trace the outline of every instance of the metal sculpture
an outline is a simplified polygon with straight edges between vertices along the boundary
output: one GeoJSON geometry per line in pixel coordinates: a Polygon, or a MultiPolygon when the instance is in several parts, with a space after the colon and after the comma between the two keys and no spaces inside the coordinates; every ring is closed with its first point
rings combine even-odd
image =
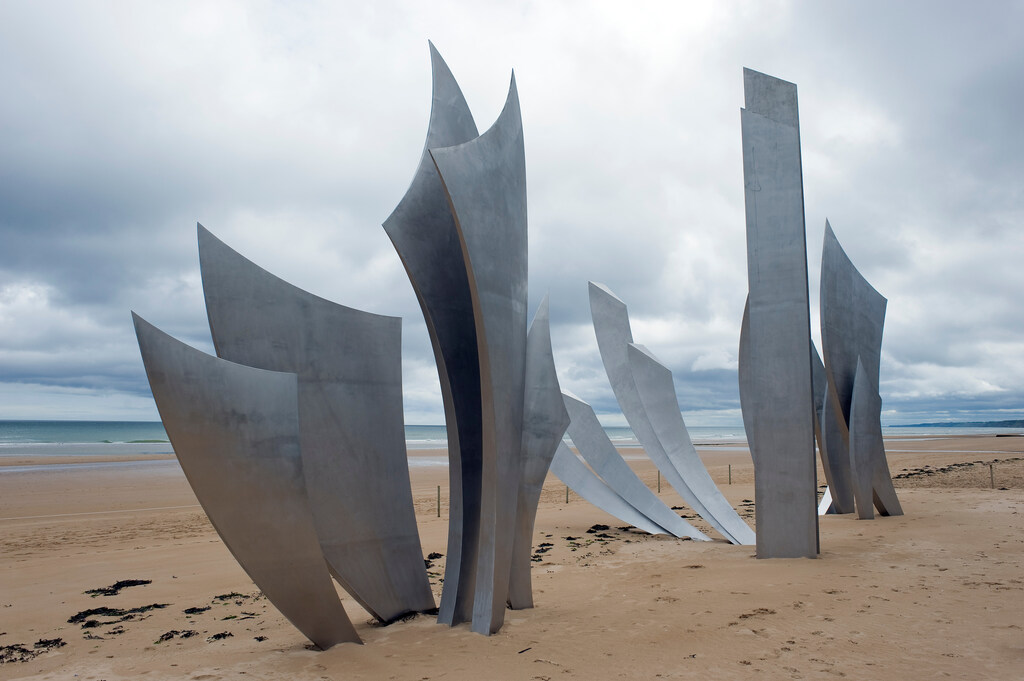
{"type": "Polygon", "coordinates": [[[133,313],[135,328],[150,385],[165,428],[185,475],[211,522],[237,561],[276,608],[322,650],[340,642],[361,642],[336,593],[322,555],[306,494],[306,482],[300,450],[300,429],[298,409],[298,382],[297,375],[248,367],[206,355],[170,337],[133,313]]]}
{"type": "Polygon", "coordinates": [[[819,502],[818,515],[835,514],[854,512],[854,505],[849,458],[847,448],[842,439],[835,420],[835,413],[828,401],[828,382],[824,364],[816,348],[812,342],[812,375],[814,394],[815,438],[827,486],[826,493],[829,503],[819,502]]]}
{"type": "Polygon", "coordinates": [[[555,368],[550,336],[548,299],[546,295],[541,303],[528,332],[526,352],[525,396],[522,443],[522,478],[519,485],[516,522],[509,582],[508,603],[514,610],[533,607],[531,572],[532,540],[539,498],[553,457],[569,423],[569,418],[563,402],[555,368]]]}
{"type": "MultiPolygon", "coordinates": [[[[887,302],[858,271],[840,245],[830,224],[826,221],[822,258],[820,293],[822,348],[828,381],[827,410],[832,409],[831,419],[826,426],[834,424],[842,443],[835,448],[840,451],[837,466],[852,467],[852,493],[859,517],[874,517],[870,508],[861,510],[861,503],[856,494],[857,481],[868,475],[879,482],[874,497],[888,499],[889,503],[880,502],[879,511],[888,514],[900,514],[892,485],[884,452],[884,444],[872,459],[872,465],[884,467],[884,475],[857,470],[850,437],[852,404],[858,362],[863,364],[866,380],[877,392],[879,383],[881,343],[887,302]],[[840,455],[848,452],[848,459],[840,455]]],[[[871,408],[862,413],[863,418],[874,418],[879,422],[869,427],[881,438],[880,407],[876,416],[871,408]]],[[[851,503],[846,512],[854,510],[851,503]]]]}
{"type": "Polygon", "coordinates": [[[854,472],[854,493],[858,516],[861,520],[874,518],[873,505],[884,515],[903,515],[902,509],[894,489],[885,456],[880,420],[882,402],[878,392],[862,362],[858,359],[851,401],[849,438],[851,465],[854,472]]]}
{"type": "Polygon", "coordinates": [[[298,405],[302,459],[311,511],[323,553],[334,577],[373,616],[386,623],[410,612],[432,611],[435,605],[425,568],[413,505],[404,435],[401,364],[401,318],[378,315],[335,304],[290,285],[246,259],[198,225],[200,263],[211,333],[219,358],[268,370],[295,373],[298,377],[298,405]]]}
{"type": "Polygon", "coordinates": [[[705,541],[711,541],[706,535],[678,516],[656,496],[636,475],[618,452],[601,426],[590,405],[570,393],[563,391],[563,397],[570,419],[568,433],[578,452],[594,471],[612,489],[641,513],[676,537],[705,541]]]}
{"type": "Polygon", "coordinates": [[[617,400],[632,430],[648,455],[668,482],[692,508],[730,542],[740,544],[754,544],[754,534],[723,497],[710,477],[692,444],[680,414],[670,371],[648,354],[635,360],[628,348],[633,341],[626,304],[605,286],[594,282],[588,282],[592,319],[603,363],[617,400]]]}
{"type": "Polygon", "coordinates": [[[497,631],[504,621],[521,465],[525,367],[527,284],[527,226],[525,160],[521,114],[513,75],[504,108],[491,128],[475,139],[457,146],[430,150],[448,198],[455,221],[470,286],[480,372],[482,455],[480,526],[476,568],[472,630],[486,635],[497,631]]]}
{"type": "Polygon", "coordinates": [[[438,621],[450,625],[472,620],[481,499],[481,472],[482,468],[480,375],[473,306],[460,240],[444,189],[428,149],[452,146],[477,138],[477,128],[459,86],[435,47],[430,43],[433,88],[431,112],[423,152],[411,185],[383,226],[404,265],[424,315],[438,370],[448,433],[450,505],[447,557],[438,621]]]}
{"type": "Polygon", "coordinates": [[[739,379],[744,420],[755,467],[757,557],[815,557],[818,551],[816,501],[816,480],[806,248],[797,97],[796,85],[744,68],[745,109],[741,109],[749,293],[740,352],[739,379]]]}
{"type": "Polygon", "coordinates": [[[557,449],[550,466],[550,471],[578,495],[595,506],[619,519],[644,531],[654,535],[669,534],[666,530],[643,514],[625,500],[599,477],[574,453],[562,441],[557,449]]]}
{"type": "Polygon", "coordinates": [[[630,344],[628,348],[629,360],[636,386],[654,433],[676,470],[699,505],[691,504],[698,513],[727,539],[734,544],[752,545],[756,542],[755,534],[736,512],[722,494],[708,473],[690,438],[679,408],[671,371],[659,361],[643,346],[630,344]]]}

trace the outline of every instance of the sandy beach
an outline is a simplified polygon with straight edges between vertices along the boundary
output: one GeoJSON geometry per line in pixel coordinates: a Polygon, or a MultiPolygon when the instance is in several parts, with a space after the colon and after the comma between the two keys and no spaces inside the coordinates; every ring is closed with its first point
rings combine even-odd
{"type": "MultiPolygon", "coordinates": [[[[466,625],[450,629],[423,615],[380,628],[343,592],[344,605],[365,643],[317,651],[262,598],[213,531],[172,456],[164,453],[8,457],[0,468],[0,645],[9,661],[0,664],[0,679],[445,679],[667,679],[680,678],[1019,679],[1024,672],[1024,437],[888,438],[889,463],[906,516],[862,521],[846,515],[821,518],[821,557],[816,560],[754,560],[752,547],[734,547],[721,540],[703,543],[640,534],[570,493],[553,476],[547,481],[538,512],[533,575],[536,608],[507,613],[505,627],[491,638],[473,634],[466,625]],[[124,580],[149,580],[109,596],[84,593],[124,580]],[[125,611],[72,621],[79,612],[102,607],[125,611]]],[[[410,468],[424,554],[446,553],[448,468],[435,464],[444,451],[412,451],[424,463],[410,468]]],[[[753,524],[753,479],[749,454],[740,447],[706,447],[700,452],[727,499],[753,524]]],[[[630,463],[652,489],[657,487],[657,472],[633,450],[624,450],[630,463]]],[[[437,597],[445,560],[442,556],[429,569],[437,597]]],[[[671,507],[683,504],[664,482],[660,495],[671,507]]],[[[678,511],[710,534],[708,526],[681,507],[678,511]]]]}

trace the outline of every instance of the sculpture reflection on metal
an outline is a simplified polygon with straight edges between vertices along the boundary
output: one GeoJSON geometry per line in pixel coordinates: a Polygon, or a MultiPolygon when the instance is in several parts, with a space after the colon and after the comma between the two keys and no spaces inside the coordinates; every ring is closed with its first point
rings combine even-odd
{"type": "Polygon", "coordinates": [[[827,410],[832,409],[831,419],[825,428],[834,423],[843,444],[836,446],[849,452],[848,466],[852,468],[852,492],[859,518],[874,517],[870,505],[873,498],[882,514],[902,514],[893,488],[881,438],[879,383],[881,343],[887,302],[858,271],[839,243],[830,225],[826,220],[822,257],[820,297],[822,345],[825,368],[828,379],[827,410]],[[873,406],[861,410],[862,445],[866,436],[873,441],[867,450],[855,453],[851,438],[853,397],[859,363],[863,365],[862,393],[871,386],[879,403],[877,415],[873,406]],[[866,477],[873,481],[874,491],[869,498],[858,486],[866,477]],[[858,470],[857,466],[867,463],[872,467],[870,471],[858,470]]]}
{"type": "Polygon", "coordinates": [[[211,522],[237,561],[273,605],[322,650],[341,642],[361,642],[336,593],[321,552],[308,503],[301,456],[298,405],[298,381],[295,374],[252,368],[206,355],[170,337],[133,313],[135,328],[150,385],[165,428],[185,475],[211,522]]]}
{"type": "Polygon", "coordinates": [[[516,523],[510,570],[508,602],[512,609],[533,608],[531,575],[532,540],[537,509],[543,485],[556,450],[561,443],[570,419],[563,403],[555,367],[550,335],[548,297],[544,296],[527,335],[525,387],[522,444],[522,478],[519,485],[516,523]]]}
{"type": "Polygon", "coordinates": [[[626,304],[604,285],[590,281],[589,290],[592,319],[602,359],[616,398],[632,430],[648,455],[668,482],[693,509],[729,541],[738,544],[754,544],[754,534],[726,501],[708,474],[691,441],[680,413],[670,371],[644,350],[635,358],[629,347],[633,341],[626,304]]]}
{"type": "Polygon", "coordinates": [[[710,540],[706,535],[678,516],[667,506],[639,479],[612,444],[590,405],[564,390],[563,397],[570,419],[568,432],[578,452],[594,471],[612,489],[641,513],[676,537],[705,541],[710,540]]]}
{"type": "Polygon", "coordinates": [[[651,534],[669,534],[666,530],[648,518],[625,500],[599,477],[562,442],[558,446],[550,467],[550,471],[578,495],[595,506],[625,522],[651,534]]]}
{"type": "Polygon", "coordinates": [[[310,506],[322,550],[334,577],[373,616],[385,623],[411,612],[433,611],[435,605],[425,568],[413,505],[404,435],[401,364],[401,318],[378,315],[338,305],[294,287],[247,260],[199,225],[198,230],[200,261],[208,318],[218,357],[256,368],[297,373],[301,452],[310,506]]]}
{"type": "Polygon", "coordinates": [[[472,629],[481,634],[495,633],[503,623],[508,590],[519,483],[522,472],[521,458],[525,371],[527,284],[527,226],[525,160],[522,125],[514,75],[504,108],[491,128],[475,139],[457,146],[430,150],[454,215],[470,287],[480,373],[482,453],[480,527],[477,554],[472,629]]]}
{"type": "Polygon", "coordinates": [[[452,146],[478,137],[477,128],[459,86],[435,47],[430,43],[433,88],[432,103],[424,150],[409,189],[383,225],[404,265],[424,315],[438,370],[448,433],[450,501],[448,549],[438,621],[452,626],[472,618],[481,497],[481,423],[480,378],[472,298],[460,241],[444,189],[428,149],[452,146]]]}
{"type": "Polygon", "coordinates": [[[705,520],[734,544],[753,545],[756,540],[755,535],[724,497],[711,478],[691,441],[679,408],[671,371],[653,356],[644,346],[630,344],[628,348],[630,365],[637,389],[655,435],[678,472],[699,504],[692,505],[705,520]]]}
{"type": "Polygon", "coordinates": [[[749,289],[739,367],[740,394],[748,440],[754,451],[757,542],[757,557],[815,557],[818,551],[816,501],[816,482],[807,269],[797,97],[796,85],[744,68],[745,107],[741,112],[749,289]]]}

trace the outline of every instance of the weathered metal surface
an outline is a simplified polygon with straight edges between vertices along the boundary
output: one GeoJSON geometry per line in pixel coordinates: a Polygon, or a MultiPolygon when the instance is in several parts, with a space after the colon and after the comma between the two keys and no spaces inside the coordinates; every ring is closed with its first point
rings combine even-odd
{"type": "Polygon", "coordinates": [[[386,623],[410,612],[431,611],[435,606],[425,568],[413,505],[405,444],[401,368],[401,319],[373,314],[336,304],[292,286],[246,259],[199,225],[198,233],[200,260],[208,317],[216,351],[221,358],[249,366],[297,374],[299,419],[306,486],[317,533],[327,562],[338,582],[373,616],[386,623]]]}
{"type": "Polygon", "coordinates": [[[856,370],[850,412],[850,455],[854,482],[853,486],[857,512],[859,519],[870,519],[874,517],[873,506],[883,515],[904,515],[894,489],[886,459],[880,421],[882,402],[877,389],[863,364],[858,360],[856,370]]]}
{"type": "Polygon", "coordinates": [[[669,534],[666,530],[645,516],[625,500],[599,477],[562,442],[557,449],[550,466],[550,471],[578,495],[591,504],[625,522],[651,534],[669,534]]]}
{"type": "Polygon", "coordinates": [[[438,621],[450,625],[472,620],[481,499],[481,417],[480,376],[472,298],[462,250],[453,215],[429,149],[457,145],[477,137],[478,132],[462,92],[445,62],[431,43],[430,47],[433,87],[432,104],[424,148],[414,178],[401,201],[383,225],[403,263],[423,312],[438,368],[448,434],[450,500],[448,550],[438,621]]]}
{"type": "Polygon", "coordinates": [[[880,369],[880,355],[884,321],[887,302],[858,271],[843,249],[829,223],[826,221],[820,280],[820,308],[823,358],[829,383],[829,402],[842,416],[840,428],[848,427],[854,380],[858,358],[862,361],[869,376],[877,386],[880,369]]]}
{"type": "Polygon", "coordinates": [[[814,389],[815,438],[827,485],[826,492],[829,502],[824,508],[819,502],[818,515],[852,512],[854,509],[850,476],[849,459],[846,448],[834,424],[828,425],[834,420],[834,413],[827,399],[827,379],[824,365],[816,348],[812,342],[812,378],[814,389]],[[833,496],[831,489],[836,489],[838,493],[838,501],[833,496]]]}
{"type": "Polygon", "coordinates": [[[691,441],[679,408],[671,371],[653,356],[645,346],[628,344],[629,363],[638,393],[655,436],[670,460],[677,477],[681,476],[691,494],[699,504],[690,504],[702,517],[733,544],[752,545],[756,542],[755,533],[739,516],[722,494],[711,478],[691,441]]]}
{"type": "MultiPolygon", "coordinates": [[[[822,348],[828,383],[827,407],[833,412],[826,428],[834,425],[841,443],[836,445],[837,456],[831,457],[836,469],[853,467],[855,459],[850,438],[852,398],[858,361],[862,363],[867,377],[876,390],[879,383],[881,346],[887,301],[860,273],[840,245],[830,224],[826,221],[822,255],[820,301],[822,348]]],[[[873,461],[884,467],[888,483],[880,482],[882,494],[888,498],[892,487],[881,437],[880,407],[877,426],[880,447],[873,461]]],[[[837,505],[846,512],[852,512],[856,495],[852,492],[837,505]]],[[[868,473],[854,470],[849,473],[852,479],[868,473]]]]}
{"type": "Polygon", "coordinates": [[[604,285],[590,281],[589,292],[592,319],[603,363],[619,405],[638,441],[672,488],[703,518],[732,543],[754,543],[754,534],[730,507],[721,496],[694,449],[680,415],[670,371],[668,377],[670,392],[665,392],[664,374],[640,359],[641,373],[647,381],[642,385],[627,348],[633,341],[626,304],[604,285]],[[662,419],[654,425],[654,409],[662,419]],[[718,514],[708,507],[709,502],[716,507],[718,514]],[[673,420],[670,413],[677,411],[677,419],[673,420]]]}
{"type": "Polygon", "coordinates": [[[821,434],[829,464],[829,473],[832,477],[830,484],[833,500],[832,513],[852,513],[855,509],[852,476],[847,440],[843,436],[843,429],[840,425],[840,417],[828,398],[828,387],[826,381],[826,393],[820,414],[821,434]]]}
{"type": "Polygon", "coordinates": [[[745,109],[741,109],[749,286],[746,349],[740,353],[740,392],[748,438],[757,451],[754,457],[756,506],[757,554],[760,558],[817,556],[816,476],[806,250],[796,85],[744,68],[745,109]]]}
{"type": "Polygon", "coordinates": [[[496,632],[503,623],[507,597],[520,477],[522,473],[522,432],[524,401],[527,287],[527,216],[525,159],[521,116],[514,75],[505,105],[493,126],[474,140],[453,147],[429,149],[452,208],[470,286],[480,372],[482,454],[480,524],[472,628],[483,635],[496,632]]]}
{"type": "Polygon", "coordinates": [[[749,293],[745,301],[741,323],[738,353],[738,387],[745,435],[749,451],[756,470],[757,452],[757,446],[753,416],[755,412],[753,405],[758,396],[754,392],[754,385],[748,378],[749,369],[753,360],[751,355],[749,319],[749,293]],[[749,408],[744,406],[749,404],[749,408]]]}
{"type": "Polygon", "coordinates": [[[270,371],[244,366],[206,355],[170,337],[133,313],[135,328],[149,381],[160,415],[182,469],[211,522],[237,561],[274,606],[315,644],[324,649],[341,642],[360,642],[336,593],[321,552],[308,502],[300,448],[297,377],[293,374],[270,371]]]}
{"type": "Polygon", "coordinates": [[[570,417],[568,432],[578,452],[594,471],[612,489],[641,513],[676,537],[686,537],[701,541],[710,541],[708,537],[677,515],[654,494],[635,474],[616,449],[601,426],[590,405],[570,393],[563,391],[563,398],[570,417]]]}
{"type": "Polygon", "coordinates": [[[523,471],[519,487],[515,533],[511,559],[508,601],[513,610],[533,607],[531,575],[532,540],[539,498],[553,457],[569,423],[569,418],[563,402],[555,367],[551,343],[548,299],[545,295],[532,322],[527,337],[526,360],[525,397],[523,421],[522,461],[523,471]]]}

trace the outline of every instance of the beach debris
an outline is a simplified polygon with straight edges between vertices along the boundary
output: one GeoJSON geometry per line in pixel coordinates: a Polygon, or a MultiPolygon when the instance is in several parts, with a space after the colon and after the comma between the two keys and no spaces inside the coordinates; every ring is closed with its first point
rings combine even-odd
{"type": "Polygon", "coordinates": [[[437,552],[431,552],[424,560],[425,566],[428,570],[434,566],[433,560],[434,561],[444,557],[444,554],[437,552]]]}
{"type": "Polygon", "coordinates": [[[737,617],[740,619],[748,619],[756,616],[771,615],[776,614],[776,611],[772,609],[760,607],[761,608],[757,608],[751,612],[742,614],[737,617]]]}
{"type": "Polygon", "coordinates": [[[234,635],[230,632],[221,632],[213,635],[207,638],[207,642],[212,642],[222,640],[234,635]]]}
{"type": "Polygon", "coordinates": [[[15,662],[26,662],[46,652],[66,645],[62,638],[56,638],[52,639],[40,639],[34,644],[32,648],[28,648],[22,644],[16,644],[0,646],[0,664],[15,662]]]}
{"type": "Polygon", "coordinates": [[[1021,456],[1016,458],[998,459],[998,458],[986,461],[981,461],[952,463],[945,466],[937,467],[926,465],[913,469],[902,469],[903,472],[892,476],[893,480],[909,479],[916,477],[927,477],[954,472],[960,469],[971,469],[977,466],[983,467],[987,467],[999,462],[1015,462],[1024,460],[1021,456]]]}
{"type": "Polygon", "coordinates": [[[259,635],[261,636],[256,636],[255,635],[254,640],[258,642],[262,642],[267,640],[269,639],[265,636],[259,635]]]}
{"type": "Polygon", "coordinates": [[[83,629],[93,628],[135,619],[137,614],[145,613],[151,610],[167,608],[169,604],[163,604],[153,603],[153,604],[126,609],[103,607],[88,609],[75,614],[66,621],[72,624],[80,624],[83,629]],[[102,622],[94,617],[117,618],[106,622],[102,622]]]}
{"type": "Polygon", "coordinates": [[[151,584],[153,580],[128,579],[118,581],[110,586],[87,590],[83,593],[89,595],[94,598],[98,596],[114,596],[119,594],[122,589],[131,587],[151,584]]]}
{"type": "Polygon", "coordinates": [[[539,544],[537,548],[534,552],[531,558],[531,562],[539,562],[543,560],[542,554],[549,552],[553,548],[553,544],[548,542],[544,542],[539,544]]]}
{"type": "Polygon", "coordinates": [[[585,533],[594,534],[600,532],[609,530],[611,528],[607,525],[601,524],[595,524],[588,529],[585,533]]]}
{"type": "Polygon", "coordinates": [[[218,595],[214,597],[213,601],[219,601],[225,605],[228,601],[234,601],[235,605],[242,605],[244,600],[250,596],[236,592],[232,592],[230,593],[218,595]]]}
{"type": "Polygon", "coordinates": [[[172,639],[176,637],[184,639],[193,637],[198,635],[199,632],[192,630],[171,630],[161,635],[155,643],[161,643],[172,639]]]}
{"type": "Polygon", "coordinates": [[[207,611],[211,609],[211,606],[198,606],[196,607],[191,607],[183,610],[184,614],[190,615],[199,614],[207,611]]]}

